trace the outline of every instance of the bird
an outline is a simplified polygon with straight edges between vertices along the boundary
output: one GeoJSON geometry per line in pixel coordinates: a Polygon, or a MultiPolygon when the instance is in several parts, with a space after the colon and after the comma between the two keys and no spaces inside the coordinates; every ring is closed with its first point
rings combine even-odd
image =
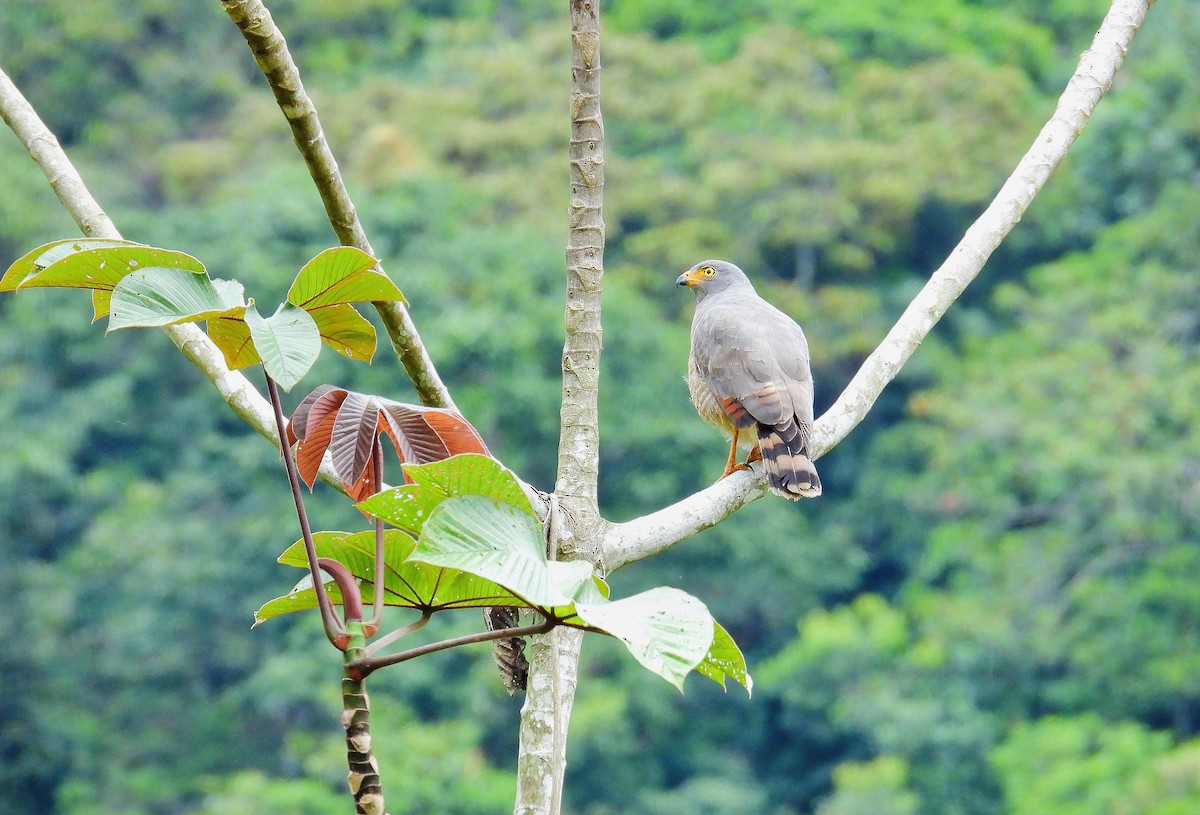
{"type": "Polygon", "coordinates": [[[728,461],[720,480],[761,459],[770,492],[790,500],[821,496],[821,482],[810,456],[810,439],[814,421],[814,394],[807,340],[800,326],[793,319],[759,296],[746,274],[734,264],[719,260],[704,260],[677,277],[676,285],[693,289],[698,300],[692,324],[687,380],[692,402],[702,419],[732,437],[728,461]],[[750,433],[752,448],[744,463],[737,463],[738,446],[750,433]]]}

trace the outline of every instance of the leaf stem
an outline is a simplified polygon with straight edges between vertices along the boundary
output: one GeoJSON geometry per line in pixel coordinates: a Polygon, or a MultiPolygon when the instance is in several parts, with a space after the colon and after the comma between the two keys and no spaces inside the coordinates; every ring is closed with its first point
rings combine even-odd
{"type": "Polygon", "coordinates": [[[366,649],[366,655],[372,656],[386,646],[399,639],[423,628],[431,618],[433,611],[424,608],[420,617],[414,622],[392,631],[373,642],[366,649]]]}
{"type": "MultiPolygon", "coordinates": [[[[377,516],[374,521],[375,537],[374,582],[372,615],[364,627],[369,635],[377,632],[382,621],[384,605],[385,577],[384,566],[384,521],[377,516]]],[[[382,490],[383,450],[381,437],[377,435],[373,439],[372,456],[372,494],[377,494],[382,490]]]]}
{"type": "Polygon", "coordinates": [[[267,390],[273,409],[281,450],[291,489],[305,547],[311,577],[327,638],[334,643],[347,637],[346,629],[333,611],[332,605],[321,578],[316,551],[300,487],[300,481],[291,451],[287,443],[286,424],[276,382],[264,369],[267,390]]]}
{"type": "Polygon", "coordinates": [[[343,564],[332,558],[320,557],[317,562],[319,568],[331,576],[337,585],[342,596],[343,616],[346,624],[363,621],[363,610],[361,594],[358,584],[350,570],[343,564]]]}
{"type": "Polygon", "coordinates": [[[538,624],[479,632],[445,640],[439,641],[381,657],[368,657],[349,663],[347,667],[360,677],[360,681],[379,668],[401,663],[418,657],[455,647],[500,639],[528,636],[545,633],[559,624],[559,620],[552,617],[538,624]]]}

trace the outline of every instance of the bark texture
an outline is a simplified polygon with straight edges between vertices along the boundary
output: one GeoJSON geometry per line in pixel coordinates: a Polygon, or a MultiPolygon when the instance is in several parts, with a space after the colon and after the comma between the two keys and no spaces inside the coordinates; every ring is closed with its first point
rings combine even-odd
{"type": "Polygon", "coordinates": [[[519,735],[518,784],[514,815],[559,815],[561,810],[562,785],[566,766],[566,735],[577,683],[577,668],[584,632],[576,629],[560,627],[534,639],[530,649],[530,668],[526,700],[522,709],[519,735]]]}
{"type": "MultiPolygon", "coordinates": [[[[602,210],[604,177],[604,133],[600,105],[600,57],[599,0],[570,0],[572,55],[569,228],[566,256],[567,274],[560,443],[556,489],[547,518],[549,556],[600,562],[605,523],[599,516],[597,501],[599,449],[598,418],[598,391],[602,337],[600,314],[605,233],[602,210]]],[[[534,639],[530,651],[530,671],[520,730],[516,815],[559,815],[566,762],[566,736],[575,689],[582,632],[559,628],[534,639]]]]}
{"type": "Polygon", "coordinates": [[[347,620],[347,627],[351,636],[350,644],[344,653],[345,667],[342,682],[343,711],[342,719],[347,745],[348,783],[355,802],[355,815],[386,815],[378,764],[373,755],[369,721],[370,714],[369,701],[364,682],[357,679],[355,672],[348,666],[365,656],[365,638],[362,622],[347,620]]]}

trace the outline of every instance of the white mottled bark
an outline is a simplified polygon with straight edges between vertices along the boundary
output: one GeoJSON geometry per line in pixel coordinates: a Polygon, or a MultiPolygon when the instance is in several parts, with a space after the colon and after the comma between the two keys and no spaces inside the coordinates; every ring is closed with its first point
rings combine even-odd
{"type": "MultiPolygon", "coordinates": [[[[599,364],[602,347],[600,308],[605,233],[602,212],[604,173],[604,136],[600,105],[599,0],[570,0],[572,57],[569,232],[567,248],[566,335],[562,358],[563,379],[558,470],[556,493],[560,511],[549,514],[551,555],[597,562],[606,525],[599,516],[597,498],[599,452],[598,419],[599,364]]],[[[514,815],[559,815],[563,781],[566,765],[565,746],[582,638],[580,632],[559,629],[534,640],[526,702],[523,708],[518,760],[518,790],[514,815]]]]}
{"type": "Polygon", "coordinates": [[[576,687],[577,668],[583,636],[583,631],[561,627],[533,639],[529,654],[530,664],[529,683],[522,712],[519,736],[518,784],[514,815],[541,815],[561,812],[562,785],[566,766],[566,735],[576,687]]]}

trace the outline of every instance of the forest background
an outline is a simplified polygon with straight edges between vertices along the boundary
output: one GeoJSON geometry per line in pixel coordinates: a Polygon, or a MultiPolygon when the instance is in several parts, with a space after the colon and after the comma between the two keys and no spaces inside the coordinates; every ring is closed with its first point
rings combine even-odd
{"type": "MultiPolygon", "coordinates": [[[[1025,218],[857,431],[820,462],[826,496],[797,506],[768,497],[682,545],[611,578],[619,595],[666,582],[701,596],[744,648],[756,680],[753,699],[692,679],[682,696],[597,637],[586,644],[570,738],[566,807],[572,814],[1189,815],[1200,807],[1200,384],[1200,2],[1158,2],[1091,126],[1025,218]]],[[[1040,127],[1108,5],[1096,0],[613,2],[603,10],[607,237],[600,500],[615,521],[662,507],[715,478],[725,457],[721,439],[694,416],[683,381],[691,303],[672,283],[694,261],[717,255],[737,262],[809,332],[820,413],[993,194],[1040,127]]],[[[102,336],[83,294],[41,291],[0,300],[0,811],[65,815],[315,815],[346,809],[337,672],[314,614],[249,627],[255,607],[289,588],[296,576],[273,560],[297,535],[277,454],[229,411],[164,337],[140,332],[102,336]]],[[[569,57],[565,4],[512,0],[280,0],[271,6],[312,92],[373,244],[401,289],[456,402],[504,462],[541,489],[552,486],[558,423],[569,57]]],[[[12,0],[0,6],[0,62],[41,112],[127,238],[186,251],[269,300],[281,298],[296,268],[334,240],[286,126],[237,32],[216,3],[12,0]]],[[[420,659],[373,679],[375,741],[392,812],[492,814],[511,807],[519,699],[508,699],[483,646],[420,659]]],[[[0,265],[45,241],[78,233],[13,135],[0,133],[0,265]]],[[[309,378],[416,402],[400,365],[384,353],[367,369],[326,355],[309,378]]],[[[322,529],[362,525],[344,500],[319,485],[313,511],[322,529]]],[[[475,615],[430,627],[430,639],[479,628],[475,615]]]]}

